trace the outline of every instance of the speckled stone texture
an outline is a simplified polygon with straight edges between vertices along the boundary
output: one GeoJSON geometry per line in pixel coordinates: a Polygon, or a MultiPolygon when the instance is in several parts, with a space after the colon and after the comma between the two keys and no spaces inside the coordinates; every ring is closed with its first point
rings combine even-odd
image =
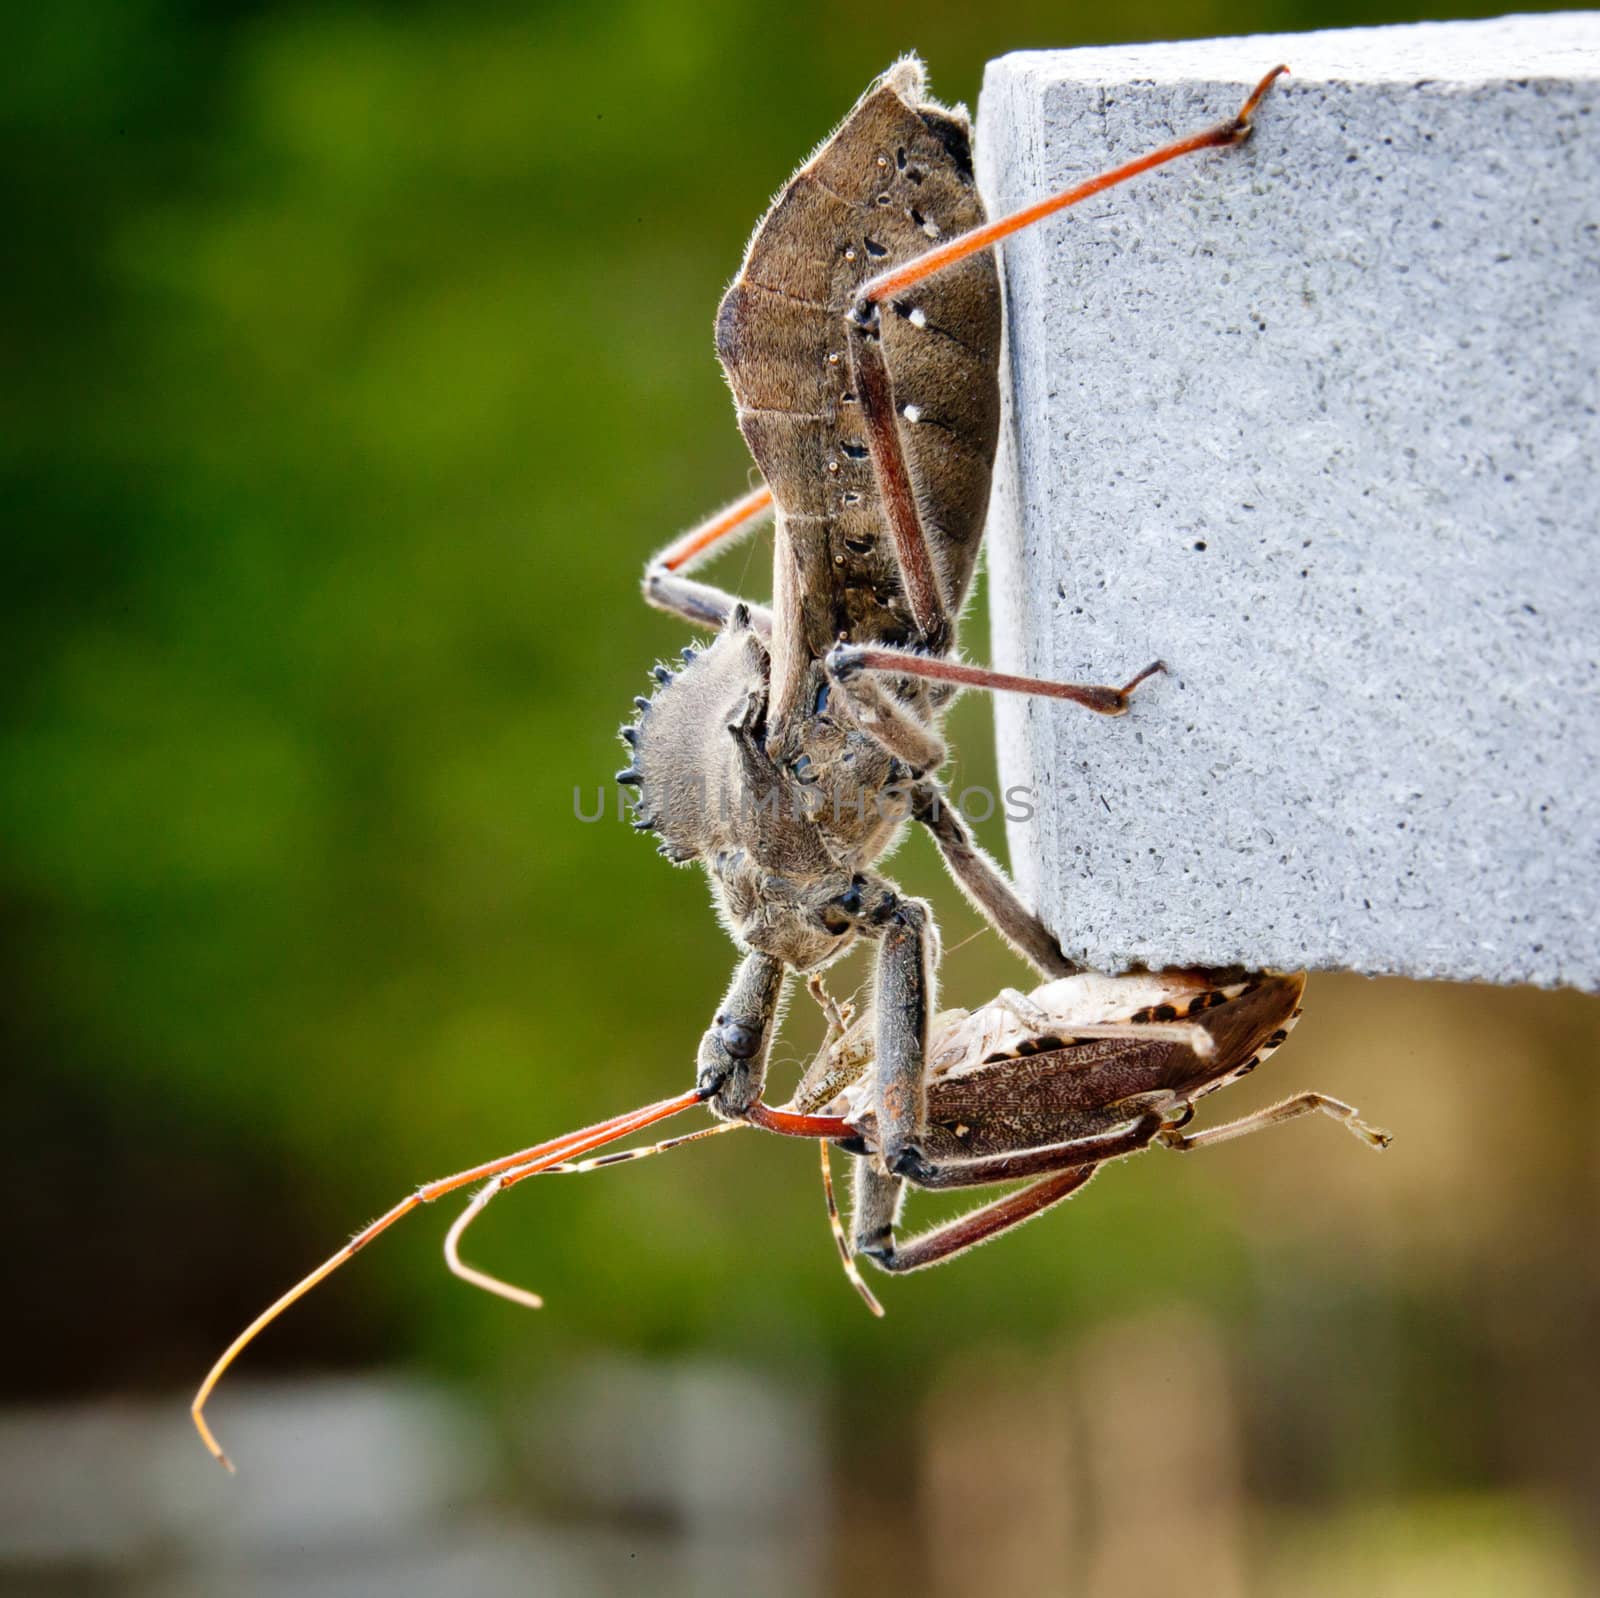
{"type": "Polygon", "coordinates": [[[1231,963],[1600,987],[1600,12],[1004,57],[988,67],[979,120],[980,179],[996,215],[1231,114],[1265,68],[1290,63],[1245,148],[1203,154],[1121,186],[1006,243],[1008,414],[990,534],[995,660],[1003,669],[1084,681],[1118,681],[1159,655],[1172,671],[1146,685],[1126,720],[1105,722],[1071,706],[999,697],[1003,781],[1036,790],[1036,815],[1009,826],[1013,867],[1071,955],[1097,968],[1231,963]]]}

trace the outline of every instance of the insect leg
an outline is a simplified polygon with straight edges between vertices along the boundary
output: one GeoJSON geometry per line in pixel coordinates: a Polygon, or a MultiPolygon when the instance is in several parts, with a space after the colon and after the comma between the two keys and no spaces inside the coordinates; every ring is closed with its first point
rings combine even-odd
{"type": "MultiPolygon", "coordinates": [[[[690,579],[685,573],[754,529],[773,508],[772,492],[764,485],[718,511],[662,549],[648,563],[642,585],[646,603],[704,627],[721,629],[738,600],[722,590],[690,579]]],[[[767,608],[750,605],[752,626],[760,636],[771,637],[772,616],[767,608]]]]}
{"type": "MultiPolygon", "coordinates": [[[[1152,1112],[1118,1133],[1024,1153],[950,1164],[916,1174],[917,1186],[939,1189],[985,1184],[1032,1176],[1043,1176],[1030,1186],[972,1210],[900,1244],[894,1237],[892,1220],[872,1237],[865,1237],[858,1221],[856,1248],[886,1272],[903,1273],[937,1264],[1043,1212],[1085,1185],[1104,1162],[1143,1149],[1161,1129],[1162,1118],[1152,1112]]],[[[862,1194],[863,1184],[858,1180],[857,1193],[862,1194]]]]}
{"type": "Polygon", "coordinates": [[[1317,1112],[1326,1114],[1344,1126],[1361,1141],[1375,1149],[1385,1149],[1393,1139],[1390,1133],[1361,1121],[1353,1107],[1320,1093],[1306,1092],[1283,1102],[1228,1123],[1193,1133],[1183,1133],[1171,1128],[1159,1133],[1156,1139],[1165,1148],[1186,1152],[1251,1134],[1317,1112]]]}
{"type": "Polygon", "coordinates": [[[1143,173],[1194,152],[1240,144],[1250,136],[1254,114],[1277,78],[1289,70],[1281,64],[1266,75],[1251,93],[1235,117],[1204,131],[1174,142],[1002,218],[987,223],[863,283],[856,305],[881,303],[954,264],[1047,217],[1143,173]]]}
{"type": "Polygon", "coordinates": [[[820,1110],[863,1076],[871,1066],[871,1017],[857,1018],[853,1004],[846,1000],[842,1007],[828,997],[819,977],[814,974],[807,979],[808,986],[824,1005],[829,1017],[829,1033],[817,1054],[796,1085],[789,1109],[804,1115],[820,1110]]]}
{"type": "MultiPolygon", "coordinates": [[[[951,620],[928,547],[900,437],[891,381],[881,348],[880,305],[902,291],[1032,223],[1150,169],[1195,151],[1240,143],[1248,136],[1254,111],[1284,67],[1267,74],[1232,120],[1177,142],[1007,217],[985,225],[865,282],[846,317],[847,347],[881,503],[891,531],[905,595],[926,654],[942,657],[950,642],[951,620]]],[[[1079,697],[1061,685],[1053,685],[1057,697],[1079,697]]],[[[1030,686],[1027,691],[1044,692],[1042,687],[1030,686]]]]}
{"type": "Polygon", "coordinates": [[[914,1175],[925,1163],[920,1143],[926,1115],[925,1065],[928,1024],[932,1009],[937,936],[929,909],[919,901],[901,899],[889,915],[881,936],[874,995],[876,1069],[872,1078],[872,1095],[882,1161],[892,1175],[914,1175]]]}
{"type": "Polygon", "coordinates": [[[1151,1109],[1113,1131],[1077,1138],[1070,1142],[971,1159],[927,1161],[908,1175],[914,1185],[930,1192],[989,1185],[1044,1175],[1073,1166],[1095,1165],[1141,1151],[1158,1138],[1167,1121],[1163,1115],[1151,1109]]]}
{"type": "Polygon", "coordinates": [[[827,1022],[827,1033],[822,1048],[828,1050],[843,1038],[855,1020],[855,1010],[851,1000],[837,1001],[829,993],[821,976],[815,972],[806,977],[807,991],[822,1011],[827,1022]]]}
{"type": "Polygon", "coordinates": [[[995,862],[976,843],[942,789],[926,781],[911,790],[912,816],[929,830],[950,873],[969,900],[991,925],[1043,974],[1052,977],[1070,976],[1084,968],[1067,959],[1053,933],[1025,904],[995,862]]]}
{"type": "Polygon", "coordinates": [[[846,319],[848,352],[880,498],[896,552],[902,586],[924,649],[941,656],[949,645],[952,622],[937,579],[900,438],[890,379],[882,352],[877,304],[863,300],[846,319]]]}
{"type": "Polygon", "coordinates": [[[838,687],[852,719],[858,727],[904,763],[916,777],[938,770],[945,762],[947,753],[944,741],[905,707],[898,704],[869,678],[848,670],[837,674],[833,672],[832,661],[846,646],[837,646],[825,660],[824,668],[833,684],[838,687]]]}
{"type": "MultiPolygon", "coordinates": [[[[863,298],[847,318],[847,345],[881,504],[890,529],[904,592],[921,637],[918,651],[844,644],[831,650],[824,664],[829,676],[849,691],[852,679],[868,668],[940,680],[954,685],[1003,689],[1071,700],[1104,714],[1123,714],[1132,688],[1163,666],[1156,661],[1122,688],[1056,683],[992,672],[942,659],[951,639],[951,619],[937,579],[904,453],[889,374],[882,354],[878,305],[863,298]]],[[[918,737],[924,745],[938,745],[927,733],[910,729],[903,718],[883,718],[880,707],[867,703],[861,708],[884,719],[880,741],[918,770],[934,769],[943,750],[905,754],[895,741],[918,737]]],[[[865,689],[851,695],[863,700],[865,689]]]]}
{"type": "Polygon", "coordinates": [[[1083,1187],[1095,1175],[1096,1165],[1074,1166],[919,1234],[903,1244],[891,1243],[883,1252],[868,1251],[868,1256],[881,1269],[891,1273],[907,1273],[940,1263],[1040,1214],[1083,1187]]]}
{"type": "Polygon", "coordinates": [[[769,955],[754,951],[741,962],[710,1028],[703,1034],[697,1057],[697,1090],[709,1097],[715,1113],[739,1119],[759,1100],[783,994],[785,967],[769,955]]]}
{"type": "Polygon", "coordinates": [[[857,1158],[853,1171],[851,1214],[852,1247],[854,1252],[874,1258],[895,1252],[894,1234],[903,1208],[906,1186],[902,1178],[884,1173],[870,1157],[857,1158]]]}
{"type": "Polygon", "coordinates": [[[855,680],[863,671],[879,671],[976,688],[1067,700],[1109,717],[1125,714],[1133,691],[1151,676],[1166,669],[1163,661],[1152,662],[1122,687],[1065,683],[1003,673],[932,655],[884,646],[840,644],[831,649],[824,664],[832,679],[853,690],[855,680]]]}

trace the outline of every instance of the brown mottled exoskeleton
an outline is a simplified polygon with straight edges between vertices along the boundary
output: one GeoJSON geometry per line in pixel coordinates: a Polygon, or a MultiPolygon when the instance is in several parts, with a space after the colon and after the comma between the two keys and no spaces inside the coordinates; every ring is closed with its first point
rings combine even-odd
{"type": "Polygon", "coordinates": [[[1001,301],[991,246],[1000,238],[1094,193],[1190,152],[1242,142],[1256,107],[1283,68],[1267,74],[1235,118],[995,222],[987,222],[973,176],[967,114],[926,97],[920,63],[906,58],[878,81],[772,203],[717,314],[717,349],[737,401],[739,424],[767,484],[666,548],[646,570],[648,601],[720,633],[676,672],[657,667],[658,690],[623,733],[633,757],[618,779],[639,789],[636,827],[656,833],[668,859],[705,866],[719,912],[744,956],[699,1050],[697,1080],[721,1115],[744,1117],[759,1100],[787,973],[819,971],[863,937],[877,943],[872,1117],[887,1171],[932,1182],[922,1082],[938,938],[929,908],[871,870],[910,818],[928,827],[953,877],[993,926],[1047,977],[1078,970],[973,839],[935,780],[946,754],[938,727],[963,685],[1048,695],[1116,716],[1156,663],[1119,688],[1048,683],[983,671],[952,659],[957,622],[979,554],[998,432],[1001,301]],[[689,579],[687,569],[771,508],[775,516],[774,596],[767,609],[689,579]]]}
{"type": "MultiPolygon", "coordinates": [[[[912,1185],[941,1191],[1025,1181],[1029,1184],[903,1242],[895,1234],[907,1182],[885,1164],[875,1106],[875,1019],[842,1016],[832,1005],[830,1036],[783,1110],[757,1105],[743,1122],[726,1122],[649,1146],[577,1160],[531,1161],[526,1174],[583,1173],[628,1163],[743,1125],[822,1140],[825,1175],[828,1149],[836,1145],[856,1155],[852,1234],[847,1241],[827,1184],[829,1213],[846,1273],[875,1314],[883,1311],[853,1266],[861,1254],[888,1272],[905,1273],[943,1262],[1061,1202],[1084,1186],[1104,1164],[1154,1146],[1190,1152],[1320,1111],[1338,1121],[1369,1147],[1383,1149],[1391,1136],[1361,1121],[1351,1105],[1308,1091],[1205,1131],[1186,1131],[1200,1099],[1247,1076],[1281,1046],[1299,1015],[1305,974],[1234,972],[1070,976],[1023,994],[1008,990],[978,1011],[946,1011],[930,1025],[924,1080],[928,1171],[909,1178],[912,1185]]],[[[521,1168],[497,1176],[476,1196],[450,1232],[445,1251],[453,1272],[514,1302],[537,1305],[537,1297],[465,1264],[458,1253],[461,1235],[497,1192],[523,1178],[521,1168]]]]}
{"type": "Polygon", "coordinates": [[[227,1465],[203,1413],[217,1382],[260,1331],[387,1229],[422,1206],[476,1183],[484,1184],[447,1234],[446,1257],[456,1275],[515,1302],[539,1308],[538,1296],[464,1264],[458,1248],[466,1228],[497,1194],[535,1174],[595,1171],[745,1126],[821,1140],[829,1213],[846,1274],[876,1314],[882,1310],[854,1267],[856,1253],[895,1273],[938,1264],[1053,1206],[1082,1187],[1102,1164],[1156,1145],[1180,1151],[1204,1147],[1317,1111],[1333,1116],[1371,1147],[1386,1147],[1389,1134],[1361,1123],[1350,1106],[1317,1093],[1302,1093],[1267,1109],[1203,1131],[1185,1132],[1196,1101],[1246,1075],[1280,1046],[1298,1016],[1304,974],[1180,972],[1107,976],[1084,972],[1048,983],[1026,996],[1008,990],[978,1012],[951,1011],[932,1019],[920,1084],[927,1158],[909,1175],[895,1171],[886,1161],[878,1112],[878,1019],[840,1014],[812,978],[812,991],[831,1013],[830,1036],[785,1109],[755,1105],[745,1115],[649,1147],[587,1157],[608,1145],[712,1099],[710,1088],[699,1088],[428,1183],[400,1200],[262,1312],[217,1359],[192,1402],[193,1419],[208,1449],[227,1465]],[[936,1191],[1020,1181],[1029,1184],[902,1244],[894,1235],[906,1182],[936,1191]],[[847,1241],[833,1202],[826,1152],[834,1144],[857,1156],[853,1240],[847,1241]]]}
{"type": "MultiPolygon", "coordinates": [[[[908,58],[889,70],[781,193],[757,230],[717,318],[717,345],[763,485],[661,551],[645,574],[648,602],[720,632],[677,673],[657,667],[658,690],[623,733],[634,758],[619,780],[639,788],[639,820],[674,862],[705,865],[719,910],[744,956],[700,1049],[695,1089],[428,1184],[408,1194],[261,1313],[218,1357],[191,1409],[205,1446],[227,1463],[203,1415],[216,1382],[264,1327],[406,1214],[476,1181],[488,1183],[449,1241],[495,1192],[706,1101],[724,1118],[839,1142],[863,1155],[855,1216],[856,1247],[892,1270],[934,1262],[1062,1198],[1102,1161],[1156,1140],[1193,1077],[1148,1055],[1114,1098],[1118,1077],[1095,1077],[1082,1106],[1059,1084],[1077,1081],[1099,1038],[1131,1051],[1178,1047],[1134,1016],[1074,1022],[1072,1046],[1034,1052],[1015,1082],[1001,1061],[942,1072],[927,1047],[938,940],[929,908],[870,871],[910,818],[928,827],[958,884],[1001,934],[1044,974],[1127,996],[1134,980],[1168,984],[1173,993],[1214,992],[1220,979],[1199,973],[1113,979],[1083,976],[972,838],[935,779],[945,757],[939,722],[963,686],[1048,695],[1116,716],[1153,665],[1120,688],[1050,683],[984,671],[953,659],[957,619],[973,579],[985,517],[999,421],[1000,295],[991,246],[1022,227],[1184,154],[1241,143],[1280,66],[1262,80],[1233,119],[990,223],[973,180],[967,115],[925,97],[920,63],[908,58]],[[845,1117],[766,1109],[759,1101],[787,973],[817,973],[862,937],[879,944],[870,1030],[849,1033],[807,1095],[858,1084],[845,1117]],[[891,1242],[901,1185],[962,1186],[1043,1172],[1042,1181],[904,1248],[891,1242]],[[776,517],[772,605],[748,605],[687,573],[770,510],[776,517]],[[1141,1093],[1151,1100],[1103,1131],[1084,1130],[1122,1113],[1141,1093]]],[[[1013,1012],[1024,1027],[1040,1016],[1036,995],[1013,1012]]],[[[1216,1031],[1228,1008],[1191,1023],[1216,1031]]]]}
{"type": "MultiPolygon", "coordinates": [[[[1319,1093],[1302,1093],[1269,1108],[1203,1131],[1185,1132],[1198,1100],[1246,1076],[1280,1047],[1299,1016],[1305,974],[1168,972],[1112,977],[1085,972],[1046,984],[1027,996],[1009,990],[979,1012],[947,1012],[932,1029],[925,1072],[924,1168],[906,1178],[916,1187],[940,1191],[1032,1179],[1031,1184],[902,1243],[894,1236],[906,1184],[885,1159],[871,1084],[875,1066],[868,1030],[859,1022],[819,1057],[796,1090],[797,1105],[827,1095],[851,1136],[842,1145],[857,1155],[851,1248],[888,1272],[907,1272],[939,1263],[1047,1209],[1081,1188],[1102,1164],[1154,1145],[1180,1151],[1198,1149],[1318,1111],[1338,1119],[1370,1147],[1387,1147],[1390,1135],[1361,1123],[1351,1107],[1319,1093]]],[[[758,1125],[817,1136],[826,1117],[802,1116],[790,1126],[781,1111],[757,1113],[758,1125]]]]}

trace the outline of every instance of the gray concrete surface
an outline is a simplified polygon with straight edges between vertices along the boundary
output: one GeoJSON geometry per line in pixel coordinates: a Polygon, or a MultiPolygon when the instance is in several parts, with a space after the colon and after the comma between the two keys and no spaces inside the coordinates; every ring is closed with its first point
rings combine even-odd
{"type": "Polygon", "coordinates": [[[1600,987],[1600,13],[1009,56],[989,65],[979,115],[979,172],[993,212],[1008,210],[1230,114],[1266,67],[1291,64],[1244,149],[1208,153],[1141,177],[1005,244],[1009,410],[991,530],[993,657],[1007,670],[1115,682],[1158,655],[1171,665],[1120,723],[1055,704],[1003,699],[998,706],[1002,777],[1037,791],[1035,816],[1009,825],[1013,867],[1071,953],[1100,969],[1203,961],[1600,987]]]}

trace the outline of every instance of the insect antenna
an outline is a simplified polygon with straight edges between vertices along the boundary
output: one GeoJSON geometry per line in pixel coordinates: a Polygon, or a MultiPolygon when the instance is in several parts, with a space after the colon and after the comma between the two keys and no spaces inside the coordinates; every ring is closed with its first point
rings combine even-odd
{"type": "Polygon", "coordinates": [[[746,1124],[739,1121],[727,1121],[638,1148],[615,1152],[578,1161],[567,1161],[526,1173],[508,1172],[501,1186],[510,1187],[527,1175],[585,1174],[668,1152],[681,1146],[742,1128],[746,1124]]]}
{"type": "Polygon", "coordinates": [[[261,1331],[369,1243],[416,1208],[480,1180],[515,1172],[517,1179],[578,1156],[704,1102],[710,1093],[699,1088],[479,1165],[419,1187],[370,1224],[265,1309],[231,1343],[210,1369],[191,1403],[191,1417],[207,1450],[231,1473],[235,1468],[220,1446],[204,1417],[204,1408],[221,1377],[261,1331]]]}
{"type": "Polygon", "coordinates": [[[534,1310],[542,1307],[543,1299],[535,1293],[467,1264],[460,1256],[460,1243],[465,1231],[497,1195],[530,1175],[581,1174],[628,1163],[670,1151],[681,1146],[739,1129],[743,1122],[718,1122],[712,1126],[646,1146],[578,1161],[565,1161],[552,1165],[536,1161],[496,1175],[472,1199],[447,1232],[443,1251],[449,1270],[460,1279],[487,1292],[534,1310]]]}
{"type": "Polygon", "coordinates": [[[868,1309],[875,1317],[882,1318],[886,1312],[859,1273],[844,1230],[834,1191],[831,1168],[829,1139],[818,1139],[824,1195],[830,1227],[846,1278],[862,1298],[868,1309]]]}
{"type": "MultiPolygon", "coordinates": [[[[541,1308],[544,1302],[538,1294],[478,1269],[462,1259],[459,1246],[467,1229],[497,1195],[531,1175],[586,1174],[648,1158],[752,1124],[749,1122],[723,1122],[646,1146],[576,1161],[566,1160],[553,1164],[537,1161],[499,1173],[475,1194],[450,1228],[443,1243],[447,1266],[456,1277],[491,1294],[531,1309],[541,1308]]],[[[882,1318],[885,1311],[857,1269],[846,1236],[833,1187],[828,1138],[819,1138],[822,1180],[829,1223],[845,1275],[874,1316],[882,1318]]],[[[763,1130],[777,1130],[789,1117],[786,1111],[768,1111],[778,1124],[762,1126],[763,1130]]],[[[764,1118],[757,1118],[754,1124],[761,1126],[764,1118]]]]}

